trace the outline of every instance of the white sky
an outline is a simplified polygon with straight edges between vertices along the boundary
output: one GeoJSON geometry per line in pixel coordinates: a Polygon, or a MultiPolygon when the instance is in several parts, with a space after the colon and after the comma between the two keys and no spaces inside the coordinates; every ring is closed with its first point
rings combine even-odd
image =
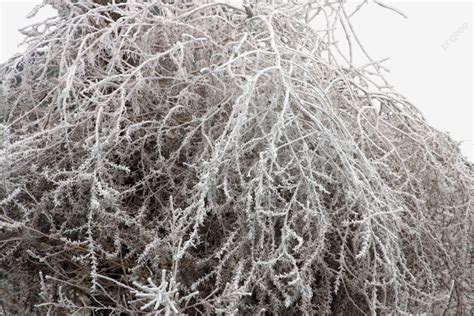
{"type": "MultiPolygon", "coordinates": [[[[454,1],[384,1],[400,10],[408,16],[407,20],[393,12],[383,9],[372,3],[354,16],[353,24],[362,42],[374,60],[391,57],[385,64],[391,71],[387,76],[391,84],[421,110],[429,122],[439,130],[448,132],[456,141],[462,141],[461,148],[464,155],[474,162],[473,129],[474,117],[473,113],[472,44],[472,15],[473,5],[471,1],[458,2],[454,1]]],[[[51,8],[42,9],[39,15],[32,20],[26,19],[26,15],[42,0],[0,0],[0,62],[4,61],[20,50],[18,46],[23,37],[18,31],[20,28],[55,14],[51,8]]]]}

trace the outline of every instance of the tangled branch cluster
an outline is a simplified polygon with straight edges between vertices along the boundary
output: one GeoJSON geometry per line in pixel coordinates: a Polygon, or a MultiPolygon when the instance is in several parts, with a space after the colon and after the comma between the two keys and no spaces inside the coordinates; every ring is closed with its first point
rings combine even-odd
{"type": "Polygon", "coordinates": [[[222,3],[172,3],[153,1],[44,1],[58,8],[58,16],[24,29],[29,48],[0,67],[0,164],[2,179],[0,190],[0,299],[4,311],[14,313],[41,312],[164,313],[230,313],[379,314],[441,311],[467,313],[469,308],[469,235],[474,173],[472,166],[462,157],[456,143],[427,124],[416,108],[384,83],[381,64],[370,60],[364,67],[355,67],[335,41],[335,29],[344,29],[350,50],[362,48],[350,23],[352,15],[341,1],[313,1],[305,4],[277,3],[241,9],[222,3]],[[317,31],[309,27],[308,20],[322,21],[328,28],[317,31]]]}

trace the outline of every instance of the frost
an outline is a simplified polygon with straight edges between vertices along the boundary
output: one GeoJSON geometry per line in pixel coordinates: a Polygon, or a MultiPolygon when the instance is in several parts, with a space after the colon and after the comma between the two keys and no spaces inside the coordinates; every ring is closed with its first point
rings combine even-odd
{"type": "Polygon", "coordinates": [[[205,67],[201,69],[200,72],[201,74],[205,75],[210,73],[212,71],[208,68],[205,67]]]}
{"type": "Polygon", "coordinates": [[[174,313],[178,314],[179,312],[173,298],[176,294],[177,290],[173,288],[173,281],[170,282],[166,281],[166,270],[162,270],[161,283],[158,287],[151,279],[152,278],[148,278],[148,285],[142,285],[136,282],[133,282],[137,289],[133,292],[137,298],[136,302],[145,304],[139,308],[142,310],[150,309],[154,311],[163,312],[167,315],[174,313]]]}
{"type": "Polygon", "coordinates": [[[0,172],[0,302],[5,314],[217,314],[327,315],[332,314],[467,314],[469,305],[470,216],[474,186],[472,166],[460,154],[456,142],[429,125],[415,106],[391,88],[382,74],[383,66],[368,55],[364,65],[352,65],[351,56],[342,55],[341,40],[349,42],[352,49],[361,49],[350,18],[365,6],[365,1],[352,12],[344,1],[246,3],[243,8],[230,3],[210,2],[123,0],[46,1],[58,10],[58,16],[24,29],[28,35],[26,51],[0,66],[0,172]],[[321,21],[325,28],[312,30],[307,21],[321,21]]]}

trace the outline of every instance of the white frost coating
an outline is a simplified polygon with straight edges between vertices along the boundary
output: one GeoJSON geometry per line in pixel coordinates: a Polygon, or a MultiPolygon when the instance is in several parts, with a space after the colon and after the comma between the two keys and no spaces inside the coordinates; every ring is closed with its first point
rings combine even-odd
{"type": "Polygon", "coordinates": [[[201,69],[200,72],[202,74],[209,74],[211,71],[209,68],[205,67],[201,69]]]}
{"type": "Polygon", "coordinates": [[[341,1],[281,2],[241,7],[217,2],[95,1],[45,1],[58,8],[59,16],[24,30],[29,44],[27,51],[0,66],[0,171],[0,304],[7,314],[159,313],[178,314],[305,314],[467,314],[469,306],[469,221],[473,192],[473,170],[450,137],[433,129],[411,103],[388,87],[380,62],[372,60],[354,32],[351,18],[364,4],[351,12],[341,1]],[[347,41],[352,51],[359,49],[366,53],[367,63],[359,68],[339,48],[340,41],[347,41]],[[318,20],[326,29],[314,31],[306,22],[318,20]],[[346,36],[336,38],[339,28],[346,36]]]}

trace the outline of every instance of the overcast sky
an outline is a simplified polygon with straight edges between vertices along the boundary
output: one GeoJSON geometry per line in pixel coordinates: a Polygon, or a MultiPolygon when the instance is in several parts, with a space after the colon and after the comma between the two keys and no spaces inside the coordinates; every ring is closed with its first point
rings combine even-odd
{"type": "MultiPolygon", "coordinates": [[[[371,3],[354,18],[354,26],[364,45],[375,60],[391,57],[385,64],[392,72],[386,76],[396,89],[403,94],[422,111],[428,121],[439,130],[447,132],[456,140],[462,142],[461,147],[463,154],[473,161],[473,115],[472,42],[472,3],[468,1],[461,2],[449,1],[440,2],[426,1],[385,1],[408,15],[407,19],[371,3]]],[[[43,9],[33,21],[26,19],[26,15],[42,0],[0,0],[0,62],[4,61],[20,50],[18,46],[23,37],[17,30],[35,21],[39,21],[55,13],[49,8],[43,9]]]]}

